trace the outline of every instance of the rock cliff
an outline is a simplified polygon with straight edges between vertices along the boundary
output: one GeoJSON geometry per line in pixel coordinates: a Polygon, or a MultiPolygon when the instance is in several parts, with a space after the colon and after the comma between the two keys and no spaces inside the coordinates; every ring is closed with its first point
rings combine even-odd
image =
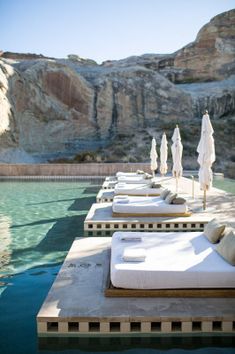
{"type": "MultiPolygon", "coordinates": [[[[149,141],[153,134],[160,138],[163,129],[167,131],[169,139],[176,123],[180,123],[185,142],[184,154],[189,168],[195,163],[190,161],[189,156],[195,155],[194,148],[199,139],[200,121],[204,109],[208,109],[214,125],[221,130],[221,123],[233,125],[235,112],[235,9],[215,17],[199,31],[196,40],[175,53],[166,55],[151,54],[114,61],[107,61],[99,65],[90,59],[84,59],[72,54],[66,59],[47,58],[41,55],[32,54],[0,53],[0,161],[15,162],[49,161],[61,159],[68,161],[76,156],[75,161],[91,160],[118,161],[148,160],[149,141]]],[[[227,165],[235,159],[228,147],[227,165]]],[[[218,169],[224,166],[219,158],[218,169]]],[[[223,148],[227,149],[223,142],[219,142],[223,148]]],[[[228,130],[229,139],[234,138],[228,130]]]]}
{"type": "Polygon", "coordinates": [[[119,61],[107,61],[102,64],[107,67],[113,66],[120,67],[132,66],[136,64],[157,71],[174,83],[181,83],[204,82],[208,81],[221,80],[235,74],[235,9],[216,16],[200,30],[194,42],[190,43],[176,52],[172,54],[161,55],[157,54],[147,54],[137,57],[133,56],[119,61]]]}

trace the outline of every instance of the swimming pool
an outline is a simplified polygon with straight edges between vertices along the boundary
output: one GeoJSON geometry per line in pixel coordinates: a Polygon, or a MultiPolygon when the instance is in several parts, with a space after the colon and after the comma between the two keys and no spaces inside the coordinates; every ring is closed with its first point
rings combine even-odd
{"type": "Polygon", "coordinates": [[[235,339],[230,336],[225,337],[220,336],[214,337],[203,336],[197,337],[162,337],[157,339],[152,337],[135,337],[87,338],[42,338],[38,340],[36,332],[36,316],[75,237],[83,235],[83,221],[100,187],[101,181],[86,180],[77,182],[0,182],[0,306],[0,354],[13,354],[55,353],[87,353],[100,352],[161,353],[168,350],[172,353],[180,353],[184,347],[184,354],[193,349],[199,353],[224,353],[228,354],[234,353],[235,339]]]}
{"type": "Polygon", "coordinates": [[[235,181],[234,179],[226,178],[218,179],[220,178],[214,178],[213,181],[213,186],[220,189],[225,190],[227,192],[235,195],[235,181]]]}

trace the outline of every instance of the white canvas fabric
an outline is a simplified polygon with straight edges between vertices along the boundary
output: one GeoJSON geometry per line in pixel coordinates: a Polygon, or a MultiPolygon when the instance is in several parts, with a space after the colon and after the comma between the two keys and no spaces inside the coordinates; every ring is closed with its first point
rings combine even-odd
{"type": "MultiPolygon", "coordinates": [[[[202,232],[168,232],[164,233],[158,232],[145,233],[135,232],[117,232],[113,234],[111,246],[111,278],[112,284],[116,287],[134,289],[166,289],[189,288],[235,288],[235,267],[230,264],[221,257],[215,250],[216,246],[209,242],[202,232]],[[141,245],[146,251],[146,257],[144,262],[135,263],[125,262],[122,257],[126,242],[120,240],[123,234],[133,238],[140,236],[142,240],[141,245]]],[[[140,247],[140,242],[128,243],[128,247],[136,248],[140,247]]]]}
{"type": "Polygon", "coordinates": [[[153,173],[155,172],[158,166],[157,161],[158,155],[156,149],[156,141],[154,137],[152,140],[150,155],[151,165],[150,163],[150,168],[153,173]]]}
{"type": "Polygon", "coordinates": [[[117,198],[120,196],[115,196],[113,200],[112,207],[112,211],[116,213],[131,214],[146,214],[146,216],[149,214],[166,214],[185,213],[189,210],[186,204],[176,205],[168,204],[163,200],[159,197],[155,197],[127,196],[125,202],[123,198],[121,199],[117,198]]]}
{"type": "Polygon", "coordinates": [[[183,146],[181,142],[181,138],[180,133],[178,126],[175,127],[172,139],[173,143],[171,147],[172,156],[173,162],[173,166],[172,173],[174,177],[181,177],[183,172],[182,164],[182,160],[183,146]]]}
{"type": "Polygon", "coordinates": [[[160,171],[161,175],[165,175],[167,172],[168,168],[167,164],[168,150],[166,134],[164,133],[163,133],[161,142],[160,151],[160,171]]]}
{"type": "Polygon", "coordinates": [[[209,190],[212,184],[213,177],[211,167],[215,159],[215,151],[213,133],[214,131],[211,124],[210,119],[208,114],[204,114],[202,119],[201,134],[200,140],[197,148],[198,156],[198,160],[197,160],[200,165],[199,174],[199,178],[200,188],[203,190],[209,190]]]}

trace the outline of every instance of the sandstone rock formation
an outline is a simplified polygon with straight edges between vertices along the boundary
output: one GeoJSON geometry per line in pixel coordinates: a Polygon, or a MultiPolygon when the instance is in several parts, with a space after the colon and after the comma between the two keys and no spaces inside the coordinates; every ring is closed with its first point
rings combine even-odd
{"type": "MultiPolygon", "coordinates": [[[[22,162],[35,161],[46,161],[61,158],[65,161],[77,155],[77,161],[89,160],[124,161],[148,160],[149,137],[153,134],[160,138],[163,129],[167,131],[169,139],[176,123],[180,123],[183,129],[182,134],[185,138],[185,157],[195,155],[195,147],[200,131],[200,119],[204,110],[208,109],[216,129],[221,129],[221,123],[234,123],[235,108],[235,9],[215,17],[201,29],[195,41],[173,54],[148,54],[116,61],[106,61],[100,66],[90,59],[83,59],[71,53],[67,59],[48,58],[34,54],[0,53],[0,161],[8,162],[19,161],[22,157],[22,162]]],[[[227,160],[233,160],[229,147],[225,144],[223,148],[227,155],[227,160]]],[[[228,135],[232,137],[230,128],[228,135]]],[[[218,162],[218,168],[223,163],[218,162]]]]}
{"type": "Polygon", "coordinates": [[[124,132],[128,129],[132,129],[154,125],[156,121],[160,116],[170,120],[175,120],[180,117],[186,119],[192,115],[191,107],[192,103],[190,95],[181,91],[161,75],[141,67],[133,67],[116,71],[110,70],[106,72],[96,73],[87,78],[79,73],[79,68],[75,68],[55,60],[51,61],[45,60],[15,63],[9,65],[9,61],[4,60],[1,64],[3,80],[7,85],[4,92],[8,109],[4,109],[5,115],[4,121],[12,127],[4,133],[5,139],[1,139],[0,145],[6,147],[5,140],[8,139],[14,147],[18,145],[29,153],[35,154],[66,153],[74,153],[82,149],[84,144],[88,147],[88,143],[98,146],[104,144],[111,139],[118,133],[124,132]]]}
{"type": "Polygon", "coordinates": [[[102,64],[106,67],[114,66],[121,67],[131,66],[137,64],[153,70],[157,71],[166,77],[171,81],[175,83],[182,83],[201,82],[226,79],[235,72],[235,10],[231,10],[215,17],[199,31],[195,41],[187,45],[173,54],[160,55],[158,54],[147,54],[137,57],[133,56],[119,61],[107,61],[102,64]]]}
{"type": "Polygon", "coordinates": [[[191,81],[209,81],[226,78],[230,75],[235,73],[235,64],[234,60],[235,56],[235,11],[233,10],[214,17],[213,19],[200,30],[195,41],[177,52],[174,62],[175,67],[183,69],[188,73],[188,79],[191,81]]]}

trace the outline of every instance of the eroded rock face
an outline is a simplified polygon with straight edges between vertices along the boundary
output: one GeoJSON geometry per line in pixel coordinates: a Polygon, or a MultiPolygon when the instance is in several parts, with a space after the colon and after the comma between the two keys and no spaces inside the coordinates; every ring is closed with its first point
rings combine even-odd
{"type": "Polygon", "coordinates": [[[174,83],[182,83],[203,82],[226,79],[231,75],[235,74],[235,10],[231,10],[215,17],[199,31],[195,41],[191,43],[174,53],[165,55],[153,54],[146,54],[138,57],[134,56],[118,61],[107,61],[103,63],[103,67],[121,67],[137,65],[143,66],[158,72],[174,83]]]}
{"type": "MultiPolygon", "coordinates": [[[[10,161],[14,162],[14,155],[18,163],[21,157],[30,160],[30,156],[34,156],[36,161],[41,158],[45,160],[61,157],[70,157],[80,152],[100,149],[108,144],[113,144],[112,154],[106,155],[105,161],[114,161],[114,155],[121,160],[128,157],[123,157],[123,148],[120,137],[125,136],[125,142],[134,159],[135,151],[131,148],[138,134],[142,134],[141,152],[135,158],[142,159],[149,154],[145,152],[145,141],[148,135],[161,133],[165,128],[170,133],[178,122],[185,126],[199,127],[203,111],[207,108],[212,119],[223,119],[226,123],[226,117],[235,116],[235,78],[232,74],[235,66],[234,16],[235,9],[214,18],[198,32],[197,40],[175,53],[166,55],[148,54],[138,57],[132,57],[117,61],[108,61],[100,65],[89,59],[83,59],[75,55],[69,55],[67,59],[53,59],[35,55],[10,53],[0,55],[0,146],[6,163],[7,156],[11,156],[10,161]],[[206,82],[213,79],[221,81],[206,82]]],[[[184,151],[192,153],[192,146],[190,141],[184,151]]]]}
{"type": "Polygon", "coordinates": [[[11,103],[11,100],[8,94],[11,88],[11,81],[15,78],[19,79],[19,74],[18,76],[11,65],[8,65],[0,61],[0,147],[10,147],[10,148],[18,146],[18,138],[19,136],[18,131],[17,124],[15,120],[14,110],[11,103]]]}
{"type": "Polygon", "coordinates": [[[41,54],[23,53],[6,52],[0,51],[0,57],[8,59],[19,60],[27,60],[44,59],[53,59],[55,58],[47,57],[41,54]]]}
{"type": "Polygon", "coordinates": [[[10,119],[14,124],[14,128],[17,132],[15,142],[28,153],[41,154],[39,153],[75,152],[82,148],[81,143],[86,145],[90,141],[91,145],[94,141],[99,145],[112,138],[118,133],[126,132],[126,130],[156,125],[158,119],[175,120],[180,117],[186,119],[192,116],[190,95],[178,89],[164,77],[150,70],[139,67],[132,67],[115,71],[95,73],[89,81],[79,73],[68,66],[56,61],[39,60],[29,64],[15,63],[10,66],[3,61],[1,66],[11,68],[12,76],[8,78],[8,90],[5,90],[5,96],[12,106],[11,111],[6,111],[6,121],[10,119]]]}
{"type": "Polygon", "coordinates": [[[205,81],[220,80],[228,77],[232,74],[235,74],[235,10],[231,10],[215,17],[200,30],[195,41],[177,52],[174,62],[174,67],[182,69],[187,71],[188,76],[187,81],[205,81]]]}
{"type": "MultiPolygon", "coordinates": [[[[92,119],[94,91],[86,81],[76,73],[66,66],[58,64],[53,61],[37,61],[21,72],[17,66],[12,66],[12,76],[8,78],[8,88],[5,92],[6,101],[10,103],[11,107],[10,113],[6,111],[6,115],[11,122],[13,122],[14,128],[18,132],[15,138],[17,144],[27,152],[32,153],[48,153],[62,151],[66,151],[66,144],[70,144],[73,139],[93,137],[96,132],[96,124],[92,119]]],[[[1,63],[3,67],[9,67],[5,63],[1,63]]]]}
{"type": "Polygon", "coordinates": [[[204,83],[198,83],[177,85],[177,87],[190,94],[192,101],[192,105],[193,113],[194,117],[200,117],[201,113],[205,111],[206,109],[210,112],[210,116],[214,119],[235,115],[235,75],[233,75],[229,78],[221,81],[204,83]]]}
{"type": "Polygon", "coordinates": [[[116,133],[123,133],[130,129],[141,128],[155,126],[159,118],[176,121],[179,117],[187,119],[192,116],[191,107],[191,96],[179,90],[172,84],[162,76],[149,70],[139,67],[128,68],[102,75],[97,78],[94,83],[96,90],[97,97],[96,106],[96,118],[101,138],[109,138],[115,136],[116,133]]]}

